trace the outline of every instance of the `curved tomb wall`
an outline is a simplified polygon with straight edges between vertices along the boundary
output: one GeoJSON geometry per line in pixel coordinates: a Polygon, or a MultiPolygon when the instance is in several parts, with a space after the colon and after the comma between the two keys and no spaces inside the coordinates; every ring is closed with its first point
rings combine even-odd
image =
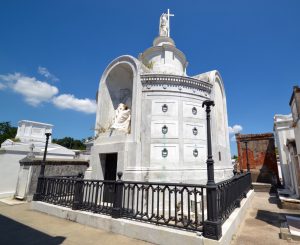
{"type": "MultiPolygon", "coordinates": [[[[169,76],[165,77],[156,75],[142,77],[143,88],[142,103],[142,123],[141,127],[142,131],[141,137],[142,153],[142,168],[146,173],[144,177],[150,181],[168,181],[173,180],[187,182],[191,171],[198,170],[202,173],[206,166],[207,149],[206,142],[206,115],[201,103],[205,100],[209,98],[209,84],[201,84],[200,80],[198,86],[193,79],[169,76]]],[[[206,175],[199,174],[194,180],[206,179],[206,175]]]]}
{"type": "MultiPolygon", "coordinates": [[[[216,182],[231,175],[232,167],[225,164],[228,153],[226,134],[226,130],[222,130],[227,125],[227,117],[223,118],[226,112],[226,105],[222,104],[225,99],[221,87],[215,89],[211,83],[192,78],[173,75],[155,74],[138,75],[138,84],[134,81],[135,74],[127,71],[125,66],[117,65],[108,75],[101,88],[98,103],[103,109],[98,112],[109,115],[106,110],[110,109],[113,115],[115,107],[120,101],[120,89],[129,88],[131,92],[131,103],[133,120],[131,126],[135,133],[135,139],[129,134],[118,134],[112,135],[101,133],[92,150],[92,158],[97,174],[93,177],[104,178],[101,155],[113,153],[117,153],[117,171],[123,171],[125,180],[158,181],[162,182],[166,181],[204,183],[207,177],[206,170],[207,147],[206,124],[206,117],[205,108],[202,108],[202,102],[213,97],[216,101],[216,107],[224,106],[218,109],[214,108],[212,127],[214,133],[213,144],[214,151],[220,151],[224,158],[219,161],[215,159],[216,175],[216,182]],[[140,92],[136,95],[134,91],[138,85],[142,85],[140,92]],[[135,108],[140,108],[140,112],[136,113],[135,108]],[[108,97],[110,107],[106,103],[108,97]],[[221,126],[217,125],[220,120],[221,126]],[[136,103],[137,99],[141,103],[136,103]]],[[[105,116],[100,115],[100,119],[105,116]]]]}

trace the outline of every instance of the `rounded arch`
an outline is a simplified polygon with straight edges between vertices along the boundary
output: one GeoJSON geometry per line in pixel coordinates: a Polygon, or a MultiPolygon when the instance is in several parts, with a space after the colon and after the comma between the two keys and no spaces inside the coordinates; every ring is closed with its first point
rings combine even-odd
{"type": "Polygon", "coordinates": [[[135,58],[132,56],[128,55],[124,55],[117,58],[110,62],[111,63],[107,66],[102,75],[99,84],[99,89],[100,91],[102,82],[106,80],[106,78],[110,72],[113,68],[121,63],[129,64],[128,65],[132,67],[133,72],[135,75],[139,75],[140,65],[140,61],[139,61],[135,58]]]}
{"type": "Polygon", "coordinates": [[[101,133],[107,131],[110,127],[115,114],[116,109],[120,103],[126,104],[131,110],[131,129],[131,134],[135,135],[135,130],[137,126],[137,121],[139,113],[139,108],[137,107],[137,103],[140,99],[141,88],[139,71],[140,65],[138,60],[131,56],[121,56],[111,62],[105,70],[100,80],[97,98],[96,130],[101,133]]]}
{"type": "Polygon", "coordinates": [[[215,70],[210,72],[209,77],[209,81],[213,86],[211,97],[211,99],[215,101],[215,106],[213,112],[212,123],[215,130],[211,132],[215,143],[214,146],[214,156],[215,160],[219,161],[222,165],[226,165],[230,164],[231,167],[230,157],[231,153],[230,152],[230,147],[228,125],[228,121],[227,106],[226,97],[223,80],[219,72],[215,70]]]}

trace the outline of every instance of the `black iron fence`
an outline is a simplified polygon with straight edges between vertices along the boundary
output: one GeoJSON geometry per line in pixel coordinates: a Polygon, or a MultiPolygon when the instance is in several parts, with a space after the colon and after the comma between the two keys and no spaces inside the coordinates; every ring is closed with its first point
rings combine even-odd
{"type": "Polygon", "coordinates": [[[236,174],[233,178],[217,183],[217,201],[218,217],[223,223],[233,211],[236,207],[240,207],[241,200],[246,197],[246,195],[252,186],[251,176],[250,171],[242,174],[236,174]]]}
{"type": "Polygon", "coordinates": [[[218,183],[213,186],[209,185],[200,185],[169,183],[122,181],[120,173],[118,181],[92,180],[86,180],[81,178],[69,177],[40,177],[38,182],[37,191],[33,200],[46,202],[71,208],[74,210],[82,210],[109,215],[115,218],[125,218],[180,228],[188,230],[200,231],[207,230],[203,234],[210,238],[217,239],[211,226],[211,222],[223,223],[235,208],[240,206],[240,201],[244,198],[251,187],[251,177],[250,172],[241,174],[237,174],[231,179],[218,183]],[[213,203],[216,203],[215,207],[207,205],[209,198],[213,198],[213,203]]]}
{"type": "Polygon", "coordinates": [[[167,183],[145,182],[138,182],[124,181],[124,186],[122,206],[122,216],[128,218],[170,226],[173,226],[190,230],[196,230],[201,231],[205,217],[205,185],[193,185],[185,184],[167,183]]]}

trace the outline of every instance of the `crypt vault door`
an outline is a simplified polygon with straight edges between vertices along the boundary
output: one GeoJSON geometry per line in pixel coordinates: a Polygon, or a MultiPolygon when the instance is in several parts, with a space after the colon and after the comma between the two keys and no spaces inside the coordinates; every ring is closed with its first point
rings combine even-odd
{"type": "MultiPolygon", "coordinates": [[[[103,154],[105,155],[104,160],[104,164],[103,168],[104,172],[104,180],[110,180],[114,181],[116,180],[117,166],[117,153],[111,153],[109,154],[103,154]]],[[[106,183],[104,187],[103,200],[104,202],[113,203],[114,191],[114,185],[109,183],[106,183]]]]}

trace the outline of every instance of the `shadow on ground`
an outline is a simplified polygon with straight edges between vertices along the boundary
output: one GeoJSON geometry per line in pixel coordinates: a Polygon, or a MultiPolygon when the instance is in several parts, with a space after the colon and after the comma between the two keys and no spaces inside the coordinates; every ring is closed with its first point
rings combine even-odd
{"type": "Polygon", "coordinates": [[[283,214],[278,213],[265,210],[258,210],[257,212],[256,219],[263,221],[269,224],[277,227],[280,228],[281,223],[284,219],[284,218],[283,214]]]}
{"type": "Polygon", "coordinates": [[[34,244],[53,245],[57,245],[62,243],[66,238],[64,237],[56,236],[58,237],[53,237],[46,234],[30,227],[22,224],[16,221],[2,215],[0,215],[0,244],[27,244],[29,245],[34,244]]]}
{"type": "Polygon", "coordinates": [[[279,208],[279,202],[280,202],[278,198],[275,194],[271,194],[270,192],[270,198],[269,196],[268,200],[270,204],[276,204],[279,208]]]}
{"type": "Polygon", "coordinates": [[[285,216],[288,215],[296,217],[300,217],[300,215],[291,213],[279,213],[270,211],[262,210],[258,210],[257,212],[256,219],[263,221],[271,225],[275,226],[279,228],[281,227],[281,223],[285,221],[287,221],[286,220],[285,216]]]}

